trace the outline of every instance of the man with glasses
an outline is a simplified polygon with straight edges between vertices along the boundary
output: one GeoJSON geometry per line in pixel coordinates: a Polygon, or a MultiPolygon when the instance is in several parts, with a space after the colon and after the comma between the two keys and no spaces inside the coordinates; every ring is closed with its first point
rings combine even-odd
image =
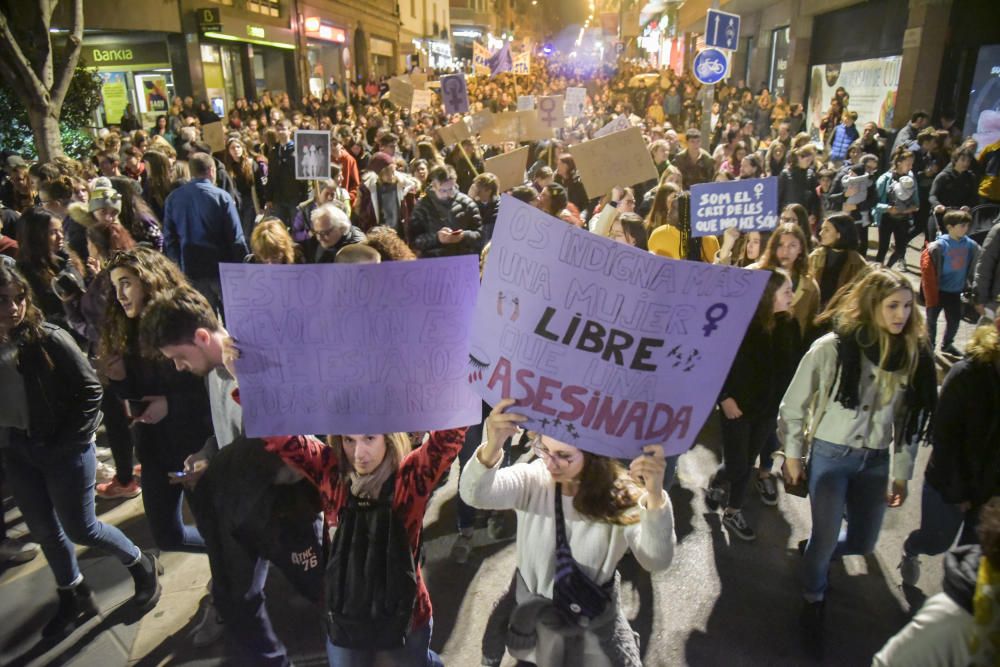
{"type": "Polygon", "coordinates": [[[334,202],[321,205],[312,212],[310,221],[313,236],[302,243],[302,250],[306,263],[334,263],[338,251],[348,245],[365,241],[365,235],[361,230],[352,225],[346,213],[334,202]]]}
{"type": "Polygon", "coordinates": [[[428,192],[418,203],[412,215],[408,236],[409,244],[423,257],[437,257],[479,253],[481,249],[481,219],[478,207],[472,199],[458,190],[455,170],[450,166],[437,166],[430,171],[428,179],[428,192]]]}

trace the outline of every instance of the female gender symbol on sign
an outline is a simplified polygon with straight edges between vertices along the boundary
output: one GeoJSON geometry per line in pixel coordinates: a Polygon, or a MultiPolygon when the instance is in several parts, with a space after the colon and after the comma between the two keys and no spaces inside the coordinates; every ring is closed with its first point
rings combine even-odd
{"type": "Polygon", "coordinates": [[[467,88],[464,78],[460,75],[450,76],[442,77],[441,82],[441,88],[445,103],[447,113],[465,113],[469,111],[469,106],[467,88]]]}
{"type": "Polygon", "coordinates": [[[728,313],[729,307],[724,303],[720,302],[712,305],[707,309],[705,314],[707,323],[703,328],[704,333],[704,337],[709,337],[713,331],[718,328],[717,322],[725,318],[728,313]]]}

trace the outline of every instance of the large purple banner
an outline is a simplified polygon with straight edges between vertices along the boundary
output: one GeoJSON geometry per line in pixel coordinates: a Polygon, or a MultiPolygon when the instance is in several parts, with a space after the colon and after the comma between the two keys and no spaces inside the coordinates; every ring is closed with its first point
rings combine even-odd
{"type": "Polygon", "coordinates": [[[227,330],[238,342],[241,352],[238,369],[245,426],[248,435],[380,433],[431,430],[474,424],[481,420],[481,402],[467,385],[468,338],[479,281],[477,256],[467,256],[372,265],[303,265],[295,266],[223,264],[221,270],[227,330]]]}
{"type": "Polygon", "coordinates": [[[765,286],[768,273],[663,258],[571,226],[509,196],[503,196],[474,318],[469,353],[470,383],[489,405],[509,396],[518,400],[516,410],[531,418],[526,427],[591,452],[618,457],[635,457],[646,444],[663,444],[668,455],[687,450],[710,413],[765,286]]]}

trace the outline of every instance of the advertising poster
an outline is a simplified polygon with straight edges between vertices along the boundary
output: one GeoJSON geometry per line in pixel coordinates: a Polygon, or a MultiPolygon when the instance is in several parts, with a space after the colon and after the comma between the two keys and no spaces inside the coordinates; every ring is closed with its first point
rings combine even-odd
{"type": "Polygon", "coordinates": [[[125,72],[101,72],[101,92],[106,124],[118,124],[129,101],[125,72]]]}
{"type": "Polygon", "coordinates": [[[814,65],[811,70],[808,109],[808,121],[810,130],[817,130],[837,89],[843,87],[850,96],[849,109],[858,113],[857,127],[861,127],[868,121],[874,122],[880,127],[890,127],[892,123],[902,58],[898,56],[821,65],[814,65]]]}
{"type": "Polygon", "coordinates": [[[980,47],[973,79],[965,121],[963,128],[965,136],[971,135],[977,140],[980,150],[1000,140],[1000,44],[980,47]]]}
{"type": "Polygon", "coordinates": [[[168,110],[168,99],[167,84],[165,78],[161,77],[143,78],[142,83],[145,102],[145,110],[149,111],[164,112],[168,110]]]}

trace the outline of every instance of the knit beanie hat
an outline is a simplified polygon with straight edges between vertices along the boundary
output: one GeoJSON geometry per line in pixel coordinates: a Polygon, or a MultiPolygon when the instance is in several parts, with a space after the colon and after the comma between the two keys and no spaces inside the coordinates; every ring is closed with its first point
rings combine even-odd
{"type": "Polygon", "coordinates": [[[370,159],[368,165],[369,169],[376,174],[380,174],[383,169],[393,163],[393,158],[386,153],[381,151],[374,154],[370,159]]]}
{"type": "Polygon", "coordinates": [[[104,177],[100,177],[95,179],[91,187],[88,205],[88,210],[91,212],[104,208],[112,208],[121,213],[122,205],[121,196],[118,191],[113,188],[110,180],[104,177]]]}

